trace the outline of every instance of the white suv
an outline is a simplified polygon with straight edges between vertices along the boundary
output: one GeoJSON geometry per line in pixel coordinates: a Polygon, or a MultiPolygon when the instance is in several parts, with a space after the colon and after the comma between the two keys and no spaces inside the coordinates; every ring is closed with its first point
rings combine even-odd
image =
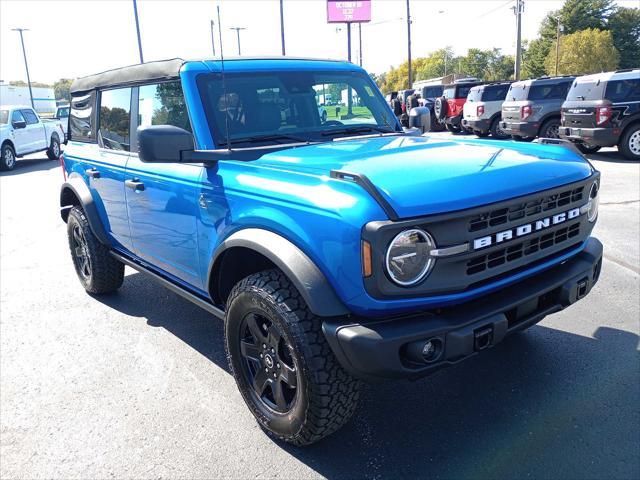
{"type": "Polygon", "coordinates": [[[501,112],[501,108],[510,86],[511,82],[500,82],[489,84],[479,85],[474,87],[469,91],[466,102],[463,109],[463,119],[462,124],[466,129],[471,131],[480,137],[485,137],[491,134],[494,138],[503,139],[510,137],[500,128],[501,112]]]}

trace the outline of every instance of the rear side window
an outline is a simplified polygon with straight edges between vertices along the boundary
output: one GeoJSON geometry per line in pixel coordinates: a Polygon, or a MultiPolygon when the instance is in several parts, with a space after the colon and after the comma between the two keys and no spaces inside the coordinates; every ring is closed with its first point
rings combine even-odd
{"type": "Polygon", "coordinates": [[[511,101],[519,101],[527,99],[527,91],[528,93],[527,85],[522,83],[517,84],[512,84],[509,89],[507,95],[506,100],[511,101]]]}
{"type": "Polygon", "coordinates": [[[130,151],[130,120],[131,88],[122,88],[120,89],[106,90],[101,92],[99,119],[99,135],[101,146],[108,149],[130,151]]]}
{"type": "Polygon", "coordinates": [[[182,88],[180,82],[166,82],[164,83],[139,86],[138,126],[157,125],[170,125],[175,126],[192,132],[182,88]]]}
{"type": "Polygon", "coordinates": [[[622,80],[608,81],[606,89],[605,98],[613,102],[623,102],[640,101],[640,79],[629,79],[627,80],[622,80]]]}
{"type": "Polygon", "coordinates": [[[478,89],[475,88],[470,90],[468,95],[467,97],[467,101],[473,102],[477,102],[482,100],[483,98],[483,89],[480,88],[478,89]]]}
{"type": "Polygon", "coordinates": [[[447,98],[448,99],[454,99],[455,97],[455,88],[453,85],[452,87],[448,87],[444,89],[443,94],[443,96],[447,98]]]}
{"type": "Polygon", "coordinates": [[[423,94],[423,98],[435,98],[441,96],[443,91],[443,87],[441,86],[432,86],[430,87],[425,87],[424,86],[422,96],[423,94]]]}
{"type": "Polygon", "coordinates": [[[95,92],[91,92],[85,95],[76,96],[71,99],[69,123],[69,136],[73,141],[88,142],[95,142],[94,116],[95,96],[95,92]]]}
{"type": "Polygon", "coordinates": [[[61,118],[65,118],[69,116],[69,108],[67,107],[63,108],[59,108],[58,112],[57,116],[61,118]]]}
{"type": "Polygon", "coordinates": [[[38,118],[35,114],[31,109],[23,109],[22,112],[27,123],[28,124],[34,124],[38,123],[38,118]]]}
{"type": "Polygon", "coordinates": [[[529,90],[528,99],[533,101],[538,100],[549,100],[560,99],[564,100],[566,97],[568,88],[571,84],[567,82],[562,83],[539,85],[532,85],[529,90]]]}
{"type": "Polygon", "coordinates": [[[497,86],[485,87],[482,100],[486,102],[497,101],[501,101],[505,100],[506,95],[510,85],[499,85],[497,86]]]}

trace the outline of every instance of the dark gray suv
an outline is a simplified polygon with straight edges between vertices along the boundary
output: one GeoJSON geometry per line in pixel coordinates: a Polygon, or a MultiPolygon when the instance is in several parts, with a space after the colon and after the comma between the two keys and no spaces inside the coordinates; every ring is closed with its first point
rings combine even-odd
{"type": "Polygon", "coordinates": [[[570,76],[545,77],[517,82],[512,84],[502,105],[502,130],[516,140],[525,141],[531,141],[537,136],[549,138],[559,138],[558,130],[561,122],[561,107],[566,97],[567,92],[576,77],[570,76]]]}

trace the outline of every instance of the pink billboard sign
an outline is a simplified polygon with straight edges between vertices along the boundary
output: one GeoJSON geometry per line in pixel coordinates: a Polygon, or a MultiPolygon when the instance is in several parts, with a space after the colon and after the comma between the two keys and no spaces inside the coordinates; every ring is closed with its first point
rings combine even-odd
{"type": "Polygon", "coordinates": [[[363,22],[369,22],[371,19],[371,0],[327,0],[327,14],[329,23],[363,22]]]}

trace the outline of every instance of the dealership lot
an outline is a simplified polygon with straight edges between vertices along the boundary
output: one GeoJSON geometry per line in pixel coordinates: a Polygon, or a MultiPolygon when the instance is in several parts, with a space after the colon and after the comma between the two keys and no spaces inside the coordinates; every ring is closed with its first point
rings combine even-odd
{"type": "Polygon", "coordinates": [[[222,342],[222,324],[203,311],[131,270],[118,294],[93,298],[85,294],[76,277],[68,253],[65,227],[58,212],[58,190],[63,177],[57,163],[40,154],[19,162],[13,172],[0,174],[0,477],[179,477],[288,478],[417,477],[442,478],[481,477],[628,478],[640,475],[637,439],[639,434],[638,335],[640,276],[640,165],[621,160],[612,148],[590,157],[602,174],[600,218],[595,233],[606,246],[602,280],[585,300],[470,361],[419,381],[364,386],[362,402],[354,420],[344,430],[304,450],[276,443],[261,432],[243,402],[227,369],[222,342]]]}

